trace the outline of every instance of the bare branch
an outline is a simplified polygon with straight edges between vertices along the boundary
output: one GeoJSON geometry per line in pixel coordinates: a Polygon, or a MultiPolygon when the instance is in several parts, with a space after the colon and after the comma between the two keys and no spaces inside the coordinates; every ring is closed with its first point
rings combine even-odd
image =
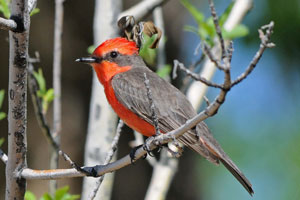
{"type": "Polygon", "coordinates": [[[32,100],[36,116],[39,125],[42,130],[43,133],[51,145],[58,151],[59,147],[58,145],[52,136],[50,128],[46,120],[46,118],[42,110],[42,104],[40,99],[37,95],[38,87],[38,85],[35,78],[34,77],[33,72],[34,68],[31,62],[29,62],[28,72],[29,76],[28,77],[29,81],[28,82],[32,100]]]}
{"type": "Polygon", "coordinates": [[[151,112],[152,112],[152,119],[155,129],[155,135],[157,135],[161,134],[159,127],[158,119],[156,113],[155,108],[156,108],[153,100],[152,93],[150,88],[149,79],[147,77],[146,73],[144,73],[144,79],[145,79],[144,83],[147,90],[147,96],[149,100],[151,112]]]}
{"type": "MultiPolygon", "coordinates": [[[[134,131],[135,140],[134,141],[133,140],[134,144],[129,146],[134,147],[141,145],[142,144],[144,144],[144,140],[143,135],[139,133],[136,131],[134,131]]],[[[146,159],[150,166],[154,167],[157,163],[158,162],[156,158],[151,156],[147,156],[146,159]]]]}
{"type": "Polygon", "coordinates": [[[87,176],[88,174],[83,170],[82,169],[82,168],[74,162],[73,162],[69,156],[65,153],[63,151],[59,150],[58,152],[60,156],[61,155],[64,159],[66,161],[70,163],[68,164],[70,164],[72,168],[76,169],[78,172],[85,173],[87,176]]]}
{"type": "Polygon", "coordinates": [[[7,164],[8,158],[6,154],[1,150],[3,149],[0,149],[0,159],[5,163],[3,164],[7,164]]]}
{"type": "Polygon", "coordinates": [[[223,71],[226,68],[220,63],[222,62],[218,61],[212,53],[211,51],[205,42],[204,40],[203,43],[203,52],[205,53],[212,63],[214,63],[217,68],[223,71]]]}
{"type": "MultiPolygon", "coordinates": [[[[106,156],[104,163],[105,166],[107,164],[112,160],[113,156],[117,150],[117,148],[118,142],[122,131],[123,125],[124,127],[124,122],[121,120],[120,119],[117,127],[116,134],[111,144],[111,147],[106,156]]],[[[104,179],[104,175],[102,175],[97,181],[95,186],[91,193],[90,193],[88,198],[89,200],[93,200],[95,198],[98,191],[104,179]]]]}
{"type": "Polygon", "coordinates": [[[125,11],[124,11],[118,15],[118,19],[119,19],[124,16],[132,15],[138,21],[140,20],[148,14],[152,12],[153,10],[154,9],[159,6],[168,1],[169,0],[144,0],[125,11]]]}
{"type": "Polygon", "coordinates": [[[196,80],[201,82],[207,85],[207,86],[216,87],[214,88],[224,89],[224,87],[222,85],[214,83],[202,77],[198,74],[192,72],[183,65],[183,63],[181,63],[177,60],[174,60],[174,64],[173,73],[174,75],[174,71],[176,71],[179,66],[179,69],[183,71],[189,76],[196,80]]]}
{"type": "Polygon", "coordinates": [[[16,30],[17,26],[17,24],[14,20],[10,19],[7,19],[0,17],[0,29],[13,31],[16,30]]]}
{"type": "Polygon", "coordinates": [[[271,48],[275,46],[274,44],[270,42],[270,38],[272,33],[273,33],[274,23],[272,20],[268,25],[263,26],[259,31],[261,42],[259,50],[257,52],[249,65],[245,71],[235,80],[231,83],[231,87],[237,84],[247,77],[253,70],[260,59],[266,48],[271,48]],[[263,33],[263,29],[266,29],[266,34],[263,33]]]}
{"type": "MultiPolygon", "coordinates": [[[[240,23],[248,11],[251,9],[253,0],[236,0],[234,3],[233,7],[228,17],[223,26],[226,31],[231,31],[234,27],[240,23]]],[[[204,94],[205,94],[208,87],[208,86],[199,82],[195,81],[190,85],[190,86],[188,90],[187,91],[187,97],[192,104],[195,109],[198,110],[202,102],[204,94]]],[[[206,59],[206,60],[203,65],[202,71],[201,71],[200,75],[208,80],[211,80],[215,72],[216,68],[214,67],[214,63],[211,62],[210,59],[206,59]]],[[[221,54],[221,52],[219,46],[217,45],[212,48],[211,51],[213,55],[218,58],[221,54]]],[[[228,43],[228,41],[225,41],[225,48],[228,43]]]]}
{"type": "Polygon", "coordinates": [[[214,23],[217,35],[218,35],[219,40],[221,48],[222,55],[222,59],[223,58],[227,56],[227,54],[225,50],[225,45],[221,30],[219,23],[218,16],[217,16],[213,0],[209,0],[209,4],[214,23]]]}
{"type": "MultiPolygon", "coordinates": [[[[54,91],[53,112],[53,129],[51,133],[53,138],[58,146],[60,146],[61,119],[61,68],[62,46],[63,23],[64,9],[63,4],[65,0],[55,0],[55,9],[54,32],[54,38],[53,61],[53,87],[54,91]]],[[[58,151],[54,148],[52,148],[50,156],[50,169],[58,168],[59,161],[58,156],[58,151]]],[[[49,190],[50,194],[55,194],[56,188],[57,190],[57,185],[56,181],[49,181],[49,190]]]]}

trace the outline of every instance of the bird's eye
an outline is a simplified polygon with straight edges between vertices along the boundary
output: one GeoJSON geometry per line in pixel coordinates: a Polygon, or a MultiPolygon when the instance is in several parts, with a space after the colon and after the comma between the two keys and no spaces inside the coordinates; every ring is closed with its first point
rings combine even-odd
{"type": "Polygon", "coordinates": [[[110,55],[112,58],[116,58],[118,55],[119,54],[115,51],[112,51],[110,54],[110,55]]]}

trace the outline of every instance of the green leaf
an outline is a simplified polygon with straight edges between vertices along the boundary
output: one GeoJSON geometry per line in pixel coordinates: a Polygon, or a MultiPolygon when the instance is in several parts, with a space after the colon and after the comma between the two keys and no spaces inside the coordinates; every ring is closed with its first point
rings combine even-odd
{"type": "Polygon", "coordinates": [[[150,38],[150,37],[144,34],[144,43],[143,43],[141,48],[139,54],[148,65],[152,65],[152,67],[155,63],[156,57],[156,49],[153,49],[149,48],[155,39],[156,36],[155,35],[150,38]]]}
{"type": "Polygon", "coordinates": [[[44,96],[44,101],[47,101],[49,103],[53,101],[54,97],[54,90],[55,89],[52,88],[48,89],[48,90],[44,96]]]}
{"type": "Polygon", "coordinates": [[[6,117],[6,113],[2,112],[0,112],[0,120],[2,120],[6,117]]]}
{"type": "Polygon", "coordinates": [[[234,3],[234,1],[232,1],[226,9],[219,19],[219,23],[221,27],[222,27],[225,22],[227,19],[233,7],[234,3]]]}
{"type": "Polygon", "coordinates": [[[171,65],[167,64],[165,66],[160,69],[156,72],[159,76],[163,78],[167,77],[170,73],[172,68],[171,65]]]}
{"type": "Polygon", "coordinates": [[[229,31],[223,30],[222,31],[222,32],[224,39],[232,39],[240,37],[244,37],[245,36],[249,33],[249,28],[242,24],[239,25],[238,24],[235,28],[228,32],[229,31]]]}
{"type": "Polygon", "coordinates": [[[199,10],[188,1],[190,0],[181,0],[181,4],[185,7],[194,18],[199,26],[203,21],[204,19],[204,16],[202,12],[198,11],[199,10]]]}
{"type": "Polygon", "coordinates": [[[30,14],[30,16],[32,16],[40,12],[40,9],[38,8],[34,8],[30,14]]]}
{"type": "Polygon", "coordinates": [[[195,27],[187,25],[185,25],[184,28],[185,31],[191,32],[196,34],[199,35],[198,29],[195,27]]]}
{"type": "Polygon", "coordinates": [[[55,200],[47,193],[46,193],[39,199],[42,200],[55,200]]]}
{"type": "Polygon", "coordinates": [[[43,96],[46,92],[46,83],[45,79],[43,75],[42,69],[40,67],[38,71],[38,72],[33,71],[33,74],[39,86],[39,87],[40,94],[37,95],[43,96]]]}
{"type": "Polygon", "coordinates": [[[5,90],[3,89],[1,90],[0,91],[0,109],[2,106],[5,94],[5,90]]]}
{"type": "Polygon", "coordinates": [[[0,147],[1,147],[5,140],[4,138],[0,138],[0,147]]]}
{"type": "Polygon", "coordinates": [[[0,0],[0,11],[3,13],[4,17],[8,19],[10,16],[10,11],[9,6],[10,0],[0,0]]]}
{"type": "Polygon", "coordinates": [[[36,196],[31,192],[30,191],[26,191],[25,194],[25,200],[36,200],[36,196]]]}
{"type": "Polygon", "coordinates": [[[62,200],[64,196],[68,193],[69,189],[69,186],[64,186],[64,187],[57,189],[55,193],[55,198],[53,199],[58,200],[62,200]]]}
{"type": "Polygon", "coordinates": [[[90,54],[92,54],[96,48],[94,45],[92,45],[87,48],[87,52],[90,54]]]}

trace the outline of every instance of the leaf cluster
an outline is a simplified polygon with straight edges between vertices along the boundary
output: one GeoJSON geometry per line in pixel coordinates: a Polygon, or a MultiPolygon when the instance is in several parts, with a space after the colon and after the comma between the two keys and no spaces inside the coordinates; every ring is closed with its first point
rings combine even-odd
{"type": "Polygon", "coordinates": [[[41,67],[40,69],[39,67],[38,72],[34,71],[33,72],[34,77],[36,80],[38,84],[39,88],[37,92],[37,96],[41,99],[42,105],[42,112],[45,114],[47,111],[50,103],[53,101],[54,97],[54,88],[46,89],[46,83],[41,67]]]}
{"type": "MultiPolygon", "coordinates": [[[[198,35],[202,41],[207,41],[205,42],[212,46],[214,45],[214,39],[216,35],[215,24],[214,26],[213,18],[211,17],[205,18],[204,14],[200,11],[193,5],[188,1],[190,0],[181,0],[181,3],[188,11],[193,17],[196,22],[198,27],[190,26],[186,25],[184,29],[187,31],[192,32],[198,35]]],[[[231,40],[235,38],[242,37],[246,36],[249,32],[248,28],[245,25],[241,24],[238,25],[230,31],[226,31],[224,28],[224,24],[228,17],[230,12],[231,12],[233,5],[233,1],[227,8],[224,13],[220,16],[219,20],[219,24],[221,28],[222,34],[225,40],[226,39],[231,40]]]]}
{"type": "MultiPolygon", "coordinates": [[[[75,200],[80,198],[80,195],[73,195],[69,193],[69,186],[64,186],[64,187],[57,189],[53,197],[49,193],[45,193],[40,199],[41,200],[75,200]]],[[[37,199],[35,195],[31,192],[30,191],[26,191],[25,196],[25,200],[35,200],[37,199]]]]}

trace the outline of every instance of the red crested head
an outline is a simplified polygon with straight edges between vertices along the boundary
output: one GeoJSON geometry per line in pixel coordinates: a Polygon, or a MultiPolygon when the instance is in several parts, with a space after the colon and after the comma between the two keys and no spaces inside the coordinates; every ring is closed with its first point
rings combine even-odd
{"type": "Polygon", "coordinates": [[[119,37],[117,38],[107,40],[100,45],[94,50],[93,55],[100,56],[102,56],[112,51],[116,51],[124,55],[129,55],[138,54],[138,49],[135,43],[136,42],[128,41],[128,40],[124,38],[119,37]]]}

